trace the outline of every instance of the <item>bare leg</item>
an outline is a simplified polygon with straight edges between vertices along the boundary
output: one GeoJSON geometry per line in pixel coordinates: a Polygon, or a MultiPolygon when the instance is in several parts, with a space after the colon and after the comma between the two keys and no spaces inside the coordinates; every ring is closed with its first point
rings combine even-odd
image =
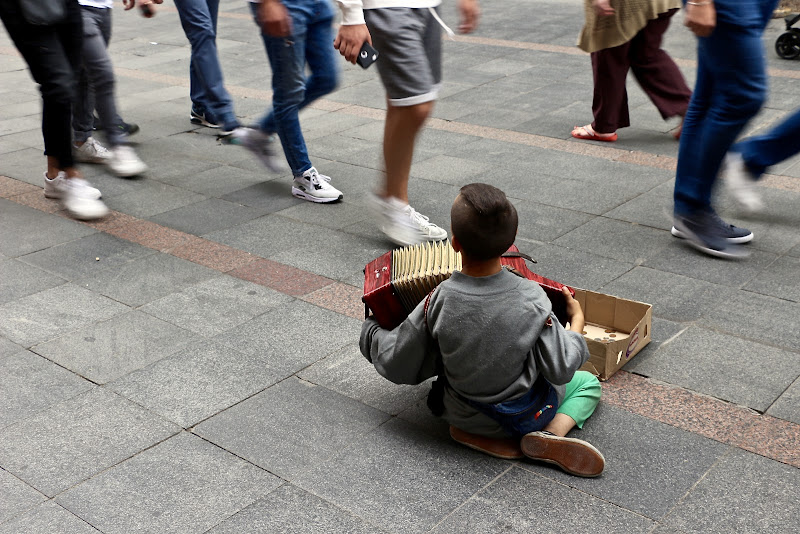
{"type": "Polygon", "coordinates": [[[75,167],[63,168],[65,169],[60,168],[58,160],[54,157],[50,156],[47,156],[47,175],[48,179],[54,179],[58,175],[59,171],[64,171],[67,178],[81,178],[82,176],[81,172],[75,167]]]}
{"type": "Polygon", "coordinates": [[[408,204],[408,183],[416,138],[425,121],[432,111],[435,102],[431,101],[411,106],[393,106],[387,103],[387,112],[385,124],[383,150],[386,173],[385,190],[381,193],[385,197],[394,197],[408,204]]]}
{"type": "Polygon", "coordinates": [[[564,437],[575,426],[576,422],[568,415],[561,413],[557,413],[552,420],[543,430],[549,432],[557,436],[564,437]]]}

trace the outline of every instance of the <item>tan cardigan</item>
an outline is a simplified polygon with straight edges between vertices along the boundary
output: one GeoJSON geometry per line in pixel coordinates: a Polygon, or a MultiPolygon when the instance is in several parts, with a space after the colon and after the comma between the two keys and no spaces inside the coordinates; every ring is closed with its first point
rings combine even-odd
{"type": "Polygon", "coordinates": [[[577,43],[578,47],[589,53],[608,48],[619,46],[629,41],[651,20],[657,18],[660,14],[682,6],[681,0],[610,0],[610,4],[615,10],[615,14],[610,16],[600,16],[596,15],[592,6],[592,0],[585,0],[585,12],[586,22],[577,43]]]}

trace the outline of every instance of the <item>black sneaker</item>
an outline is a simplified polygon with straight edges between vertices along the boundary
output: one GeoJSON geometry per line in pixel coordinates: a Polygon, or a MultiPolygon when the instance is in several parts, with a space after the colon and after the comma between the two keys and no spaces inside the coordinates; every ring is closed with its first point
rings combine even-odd
{"type": "MultiPolygon", "coordinates": [[[[128,123],[124,122],[117,126],[122,132],[128,136],[134,135],[140,131],[140,127],[134,123],[128,123]]],[[[94,131],[99,131],[103,130],[103,128],[99,118],[95,115],[94,119],[93,128],[94,131]]]]}
{"type": "Polygon", "coordinates": [[[193,106],[190,113],[190,119],[191,123],[204,126],[211,128],[221,128],[221,125],[211,112],[204,110],[198,110],[193,106]]]}
{"type": "Polygon", "coordinates": [[[686,239],[689,244],[701,251],[714,256],[724,258],[742,258],[749,255],[739,244],[747,243],[753,239],[753,233],[746,229],[737,227],[725,222],[714,211],[707,211],[685,216],[675,215],[674,220],[674,225],[671,230],[671,234],[676,237],[686,239]]]}

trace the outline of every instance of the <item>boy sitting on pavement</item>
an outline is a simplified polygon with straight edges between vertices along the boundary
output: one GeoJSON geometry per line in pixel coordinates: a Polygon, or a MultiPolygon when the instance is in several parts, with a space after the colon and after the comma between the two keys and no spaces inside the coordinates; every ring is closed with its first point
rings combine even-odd
{"type": "Polygon", "coordinates": [[[399,326],[391,331],[381,328],[373,318],[367,319],[361,329],[360,350],[382,376],[397,384],[417,384],[439,375],[428,399],[430,409],[450,424],[450,434],[457,442],[497,457],[508,459],[528,458],[553,463],[572,475],[591,477],[601,475],[605,463],[603,455],[588,442],[564,436],[575,426],[581,427],[597,406],[601,392],[599,381],[592,374],[577,370],[590,356],[583,336],[584,316],[579,304],[565,287],[563,292],[570,322],[566,330],[554,316],[550,300],[536,282],[518,276],[502,267],[501,256],[513,243],[517,232],[518,214],[504,193],[491,185],[477,183],[463,186],[451,209],[452,246],[461,255],[463,268],[441,284],[399,326]]]}

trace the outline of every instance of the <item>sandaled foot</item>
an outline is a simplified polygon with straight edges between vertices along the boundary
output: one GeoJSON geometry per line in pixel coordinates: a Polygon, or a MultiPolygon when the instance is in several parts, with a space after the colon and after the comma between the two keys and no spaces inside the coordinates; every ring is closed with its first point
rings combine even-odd
{"type": "Polygon", "coordinates": [[[684,117],[682,116],[679,124],[671,133],[674,138],[679,141],[681,136],[683,124],[684,122],[684,117]]]}
{"type": "Polygon", "coordinates": [[[609,142],[613,142],[617,140],[618,136],[616,132],[610,133],[599,133],[593,130],[592,125],[587,125],[583,126],[577,126],[572,130],[571,134],[574,138],[586,140],[591,140],[609,142]]]}
{"type": "Polygon", "coordinates": [[[557,436],[548,432],[533,432],[522,437],[520,445],[523,453],[529,458],[555,464],[568,473],[578,476],[587,477],[595,477],[600,475],[604,469],[605,461],[603,455],[593,446],[585,441],[577,439],[557,436]]]}
{"type": "Polygon", "coordinates": [[[518,438],[491,438],[469,433],[451,425],[450,432],[452,439],[466,446],[494,457],[510,460],[521,459],[525,457],[520,447],[518,438]]]}

